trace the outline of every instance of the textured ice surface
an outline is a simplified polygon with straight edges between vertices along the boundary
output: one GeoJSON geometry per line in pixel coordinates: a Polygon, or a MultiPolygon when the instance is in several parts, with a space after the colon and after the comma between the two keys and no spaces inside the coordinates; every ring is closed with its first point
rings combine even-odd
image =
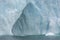
{"type": "Polygon", "coordinates": [[[59,34],[60,33],[59,28],[60,30],[60,0],[0,0],[0,35],[16,35],[20,36],[33,35],[42,35],[40,34],[52,35],[59,34]]]}
{"type": "Polygon", "coordinates": [[[13,26],[13,25],[18,18],[21,14],[22,11],[26,5],[26,0],[0,0],[0,35],[12,35],[12,31],[11,30],[13,26]]]}

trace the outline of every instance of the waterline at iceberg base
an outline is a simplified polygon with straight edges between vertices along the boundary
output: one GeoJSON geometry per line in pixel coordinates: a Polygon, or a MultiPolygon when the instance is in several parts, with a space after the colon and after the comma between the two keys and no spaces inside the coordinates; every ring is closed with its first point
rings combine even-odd
{"type": "Polygon", "coordinates": [[[50,36],[38,35],[31,35],[29,36],[0,36],[0,40],[60,40],[60,36],[50,36]]]}

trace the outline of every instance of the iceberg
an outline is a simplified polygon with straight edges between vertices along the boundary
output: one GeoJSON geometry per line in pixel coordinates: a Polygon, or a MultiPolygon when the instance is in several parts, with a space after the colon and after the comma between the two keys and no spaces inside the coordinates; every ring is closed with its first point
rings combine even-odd
{"type": "Polygon", "coordinates": [[[34,35],[47,35],[45,36],[54,35],[59,35],[60,33],[59,28],[60,30],[60,1],[58,0],[0,0],[0,35],[12,35],[21,36],[34,35]]]}

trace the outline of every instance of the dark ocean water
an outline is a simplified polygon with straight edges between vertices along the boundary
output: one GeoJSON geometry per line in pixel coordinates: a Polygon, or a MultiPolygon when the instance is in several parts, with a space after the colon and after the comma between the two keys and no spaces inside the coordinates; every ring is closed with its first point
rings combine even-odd
{"type": "Polygon", "coordinates": [[[38,35],[34,35],[32,36],[0,36],[0,40],[60,40],[60,36],[42,36],[38,35]]]}

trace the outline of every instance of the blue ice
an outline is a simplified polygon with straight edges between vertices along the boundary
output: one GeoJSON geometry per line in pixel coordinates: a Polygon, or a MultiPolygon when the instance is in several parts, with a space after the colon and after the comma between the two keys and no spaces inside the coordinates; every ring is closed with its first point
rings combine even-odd
{"type": "Polygon", "coordinates": [[[12,35],[21,36],[34,35],[48,35],[46,36],[51,35],[56,35],[60,33],[59,28],[60,30],[60,0],[0,0],[0,35],[12,35]]]}

